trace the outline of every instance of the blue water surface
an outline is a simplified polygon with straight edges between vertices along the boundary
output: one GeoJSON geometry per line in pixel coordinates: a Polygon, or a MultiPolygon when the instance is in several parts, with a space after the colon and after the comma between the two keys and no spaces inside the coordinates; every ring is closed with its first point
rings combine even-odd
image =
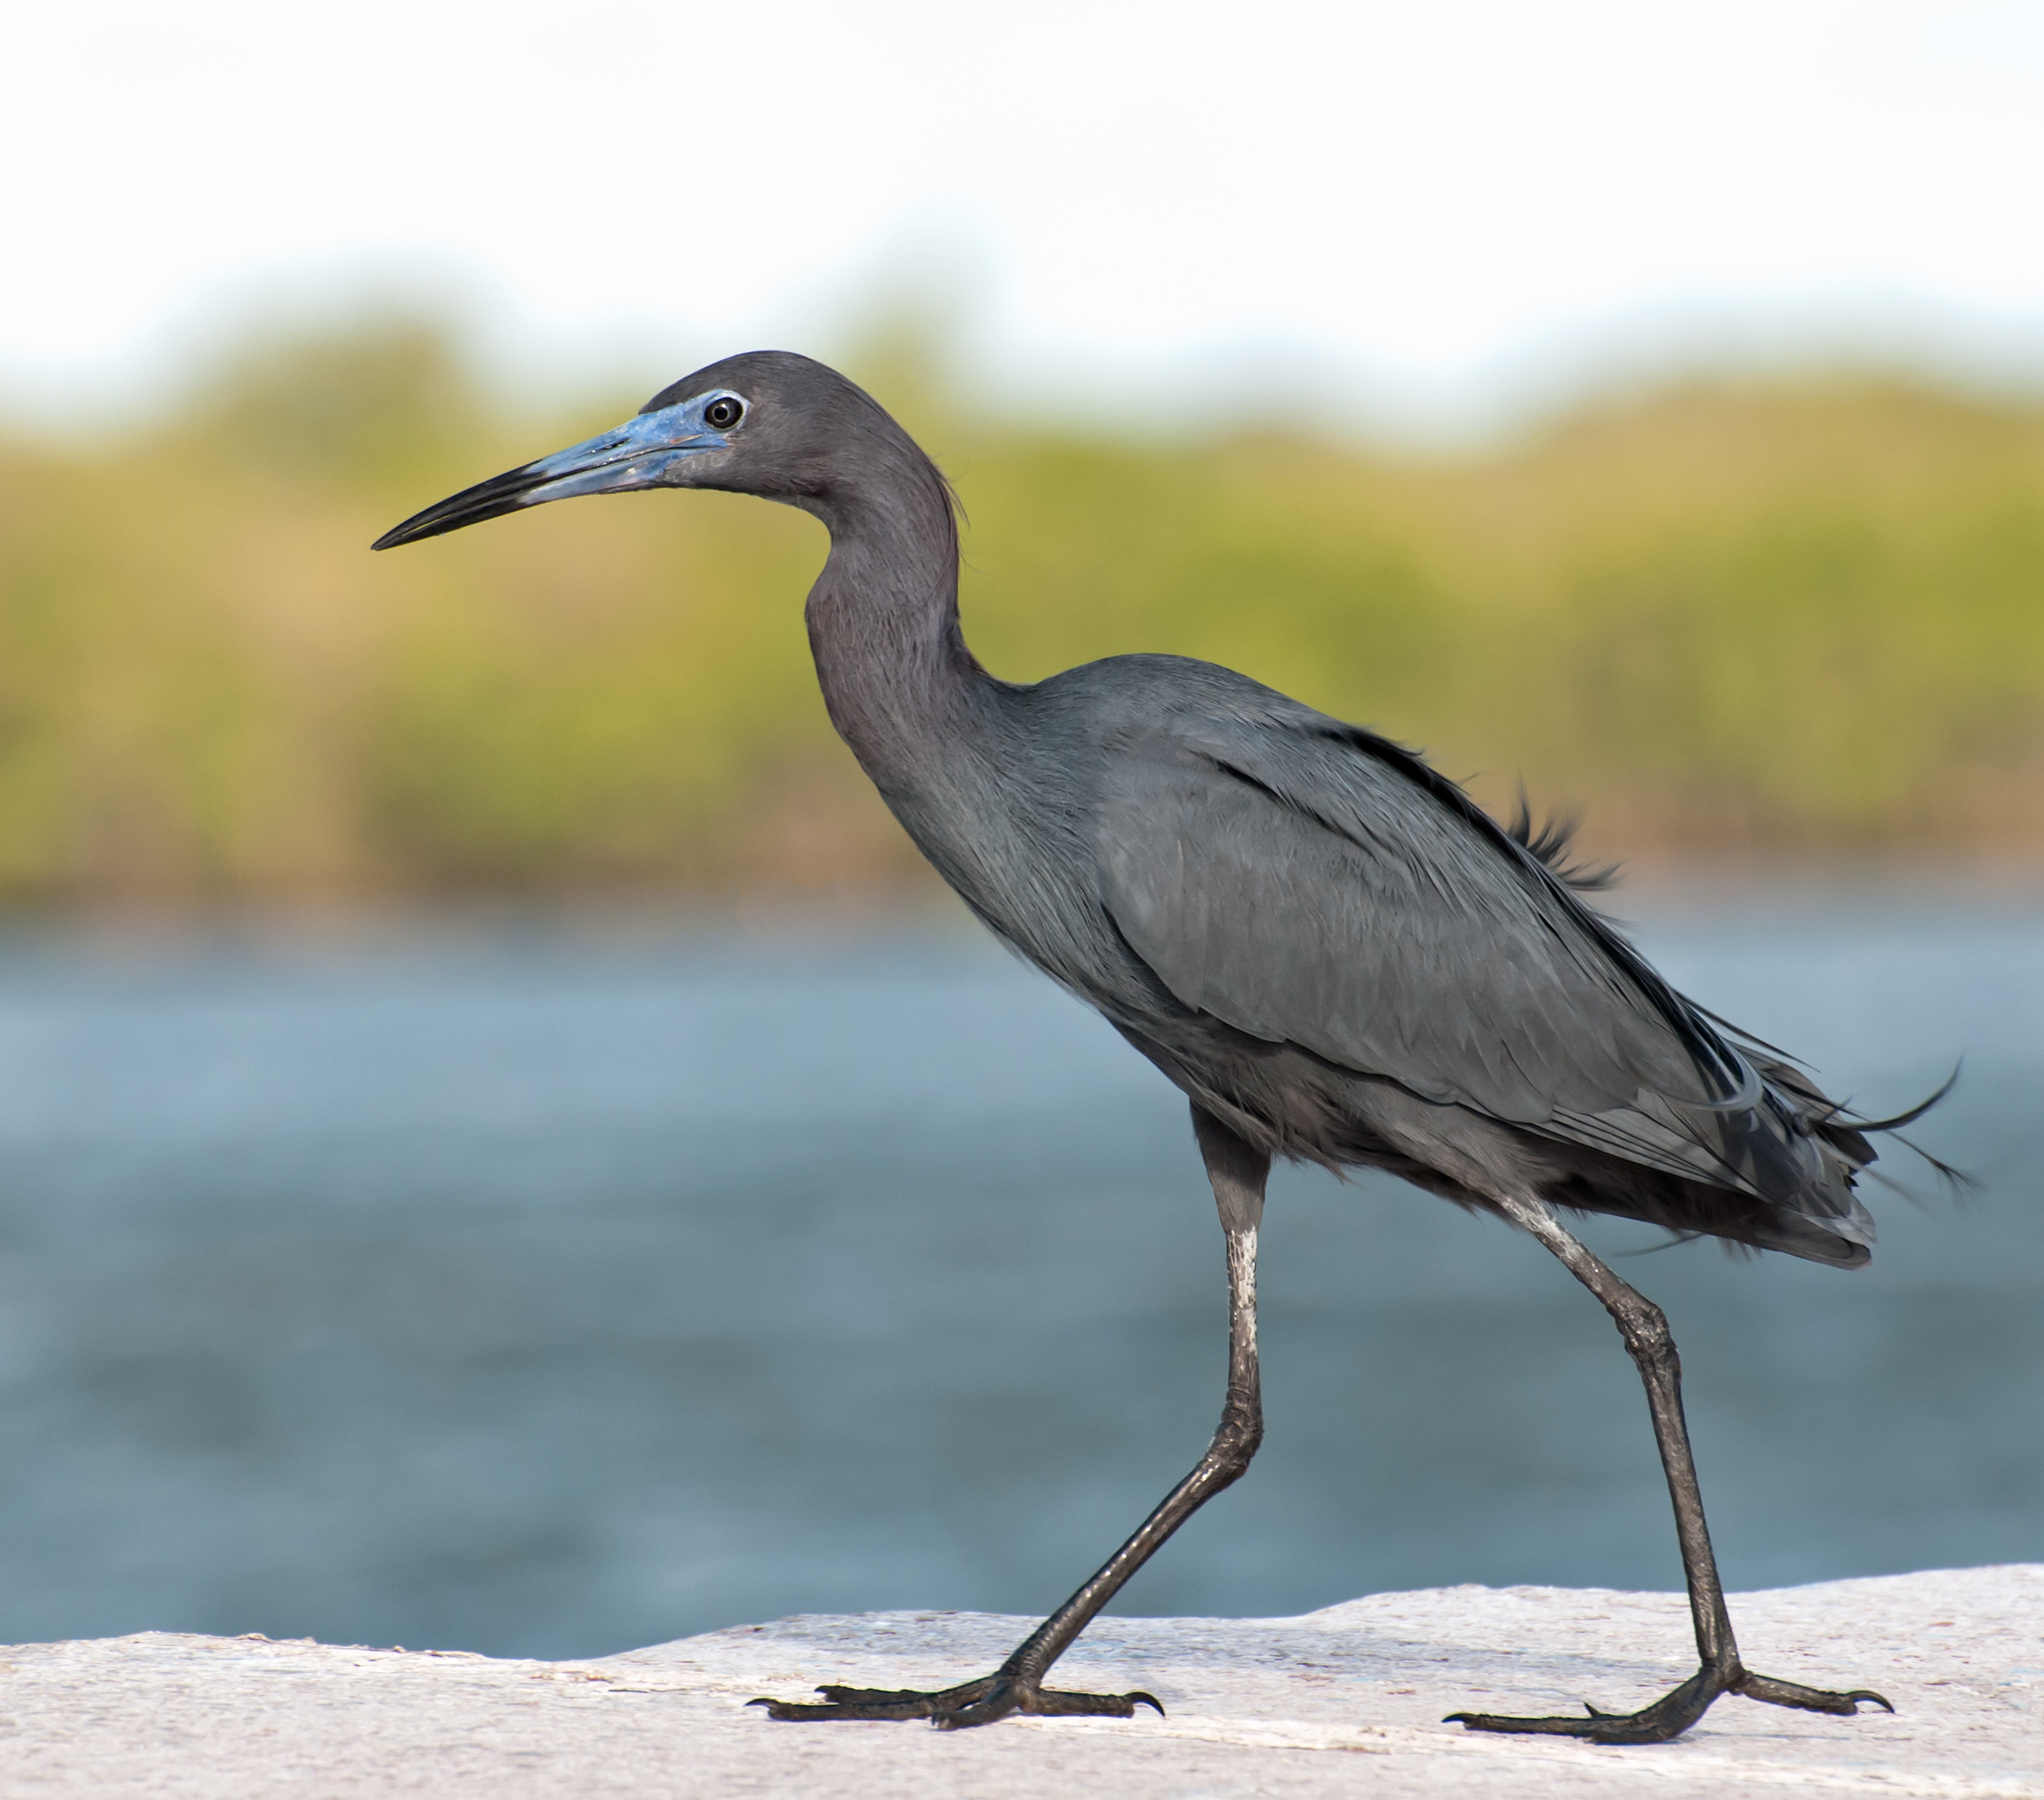
{"type": "MultiPolygon", "coordinates": [[[[791,1612],[909,1606],[1044,1611],[1111,1549],[1204,1445],[1226,1365],[1220,1239],[1178,1096],[1093,1015],[987,945],[948,926],[806,939],[493,920],[323,937],[252,932],[139,944],[21,933],[0,945],[0,1637],[23,1641],[167,1628],[563,1656],[597,1653],[791,1612]]],[[[1966,1207],[1871,1192],[1883,1238],[1863,1274],[1685,1246],[1619,1265],[1668,1309],[1683,1353],[1697,1449],[1728,1581],[1740,1588],[2044,1555],[2044,911],[1979,900],[1831,896],[1645,909],[1641,937],[1673,977],[1706,1004],[1807,1056],[1834,1087],[1872,1110],[1908,1104],[1966,1055],[1962,1083],[1920,1135],[1985,1184],[1966,1207]]],[[[1666,1501],[1635,1376],[1602,1310],[1529,1241],[1389,1181],[1287,1171],[1275,1182],[1263,1241],[1266,1446],[1249,1477],[1196,1518],[1122,1597],[1130,1612],[1281,1614],[1385,1589],[1469,1581],[1680,1585],[1666,1501]]],[[[1589,1233],[1607,1251],[1645,1248],[1657,1234],[1603,1223],[1589,1233]]]]}

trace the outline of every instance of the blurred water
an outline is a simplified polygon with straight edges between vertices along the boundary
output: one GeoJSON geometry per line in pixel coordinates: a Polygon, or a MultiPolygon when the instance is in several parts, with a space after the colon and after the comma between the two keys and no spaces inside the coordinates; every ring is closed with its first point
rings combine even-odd
{"type": "MultiPolygon", "coordinates": [[[[125,953],[30,937],[0,946],[0,1637],[22,1640],[164,1628],[579,1656],[800,1610],[933,1605],[1039,1612],[1064,1597],[1193,1460],[1214,1422],[1224,1359],[1220,1241],[1178,1098],[1096,1018],[985,944],[954,936],[763,946],[735,937],[632,938],[494,926],[315,949],[252,939],[125,953]]],[[[1715,1534],[1734,1587],[2044,1555],[2044,912],[1951,903],[1853,904],[1726,904],[1649,920],[1641,936],[1673,976],[1709,1005],[1799,1050],[1868,1107],[1904,1104],[1967,1053],[1963,1084],[1920,1135],[1987,1181],[1976,1205],[1923,1208],[1874,1192],[1884,1239],[1863,1275],[1685,1246],[1622,1264],[1673,1317],[1715,1534]]],[[[1123,1596],[1132,1612],[1286,1613],[1387,1588],[1471,1581],[1680,1585],[1666,1505],[1634,1374],[1600,1308],[1531,1244],[1393,1183],[1288,1173],[1273,1188],[1263,1278],[1268,1445],[1250,1477],[1197,1518],[1123,1596]]],[[[1653,1234],[1600,1226],[1606,1249],[1651,1243],[1653,1234]]]]}

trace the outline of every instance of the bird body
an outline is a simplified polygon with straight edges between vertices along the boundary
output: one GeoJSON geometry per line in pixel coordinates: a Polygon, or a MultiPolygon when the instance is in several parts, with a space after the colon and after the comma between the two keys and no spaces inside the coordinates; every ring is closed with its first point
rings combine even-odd
{"type": "Polygon", "coordinates": [[[661,393],[626,426],[454,496],[386,535],[383,548],[566,496],[658,487],[721,487],[803,507],[826,524],[832,549],[806,605],[810,643],[829,716],[906,832],[959,896],[1002,942],[1103,1015],[1187,1095],[1229,1245],[1232,1370],[1222,1426],[1205,1457],[1129,1541],[991,1677],[930,1695],[826,1687],[824,1705],[770,1703],[776,1718],[922,1716],[956,1726],[1016,1710],[1124,1713],[1150,1697],[1059,1694],[1042,1685],[1050,1662],[1186,1515],[1245,1469],[1262,1432],[1255,1356],[1253,1259],[1271,1158],[1384,1170],[1529,1231],[1599,1295],[1640,1366],[1673,1493],[1702,1663],[1696,1678],[1640,1713],[1577,1720],[1457,1716],[1478,1730],[1532,1730],[1632,1742],[1673,1735],[1721,1692],[1848,1714],[1862,1698],[1774,1683],[1739,1664],[1702,1517],[1665,1318],[1558,1225],[1553,1208],[1614,1215],[1848,1268],[1866,1262],[1874,1229],[1852,1187],[1872,1147],[1787,1060],[1682,999],[1577,890],[1555,834],[1502,826],[1413,753],[1215,665],[1162,654],[1114,657],[1027,685],[992,677],[967,650],[957,612],[958,540],[952,492],[935,466],[870,396],[818,362],[765,352],[715,363],[661,393]]]}
{"type": "Polygon", "coordinates": [[[1101,1013],[1184,1091],[1266,1152],[1336,1167],[1380,1167],[1474,1207],[1502,1183],[1564,1205],[1854,1267],[1865,1262],[1873,1227],[1849,1183],[1872,1151],[1785,1067],[1737,1049],[1644,966],[1550,865],[1400,748],[1213,665],[1164,656],[1125,656],[1079,667],[1029,687],[963,675],[972,692],[940,776],[881,788],[917,846],[997,937],[1101,1013]]]}
{"type": "MultiPolygon", "coordinates": [[[[1109,657],[1026,686],[993,679],[966,650],[957,612],[958,545],[949,489],[918,448],[899,438],[806,502],[832,528],[833,549],[806,608],[812,649],[831,718],[918,848],[998,937],[1105,1015],[1182,1089],[1265,1151],[1338,1167],[1382,1167],[1465,1205],[1482,1207],[1501,1181],[1561,1204],[1850,1267],[1867,1262],[1874,1228],[1850,1183],[1874,1152],[1788,1065],[1736,1047],[1587,907],[1561,874],[1409,752],[1215,665],[1158,654],[1109,657]]],[[[690,379],[747,379],[741,358],[690,379]]]]}

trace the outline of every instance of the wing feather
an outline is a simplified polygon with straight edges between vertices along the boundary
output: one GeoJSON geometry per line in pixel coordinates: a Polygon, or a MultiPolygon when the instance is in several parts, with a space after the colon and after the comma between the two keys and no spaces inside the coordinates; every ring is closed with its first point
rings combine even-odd
{"type": "Polygon", "coordinates": [[[1300,707],[1298,718],[1176,717],[1119,742],[1105,767],[1094,845],[1103,903],[1129,944],[1180,1002],[1261,1039],[1293,1043],[1337,1065],[1393,1081],[1416,1094],[1681,1175],[1779,1199],[1830,1182],[1816,1144],[1760,1112],[1770,1101],[1750,1064],[1529,853],[1430,770],[1416,780],[1393,747],[1300,707]]]}

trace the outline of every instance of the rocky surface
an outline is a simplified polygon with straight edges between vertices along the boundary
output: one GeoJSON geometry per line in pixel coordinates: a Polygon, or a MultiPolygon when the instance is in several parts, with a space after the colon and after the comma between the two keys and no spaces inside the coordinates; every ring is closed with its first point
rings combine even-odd
{"type": "Polygon", "coordinates": [[[165,1634],[20,1647],[0,1653],[0,1796],[1742,1796],[1787,1794],[2044,1797],[2044,1565],[1857,1580],[1734,1597],[1735,1617],[1750,1666],[1811,1685],[1877,1687],[1898,1709],[1836,1720],[1724,1699],[1679,1743],[1638,1749],[1468,1734],[1441,1717],[1458,1707],[1515,1712],[1634,1707],[1688,1673],[1686,1615],[1679,1597],[1593,1590],[1456,1589],[1372,1597],[1286,1621],[1106,1619],[1058,1667],[1060,1685],[1154,1692],[1170,1710],[1126,1721],[1020,1719],[961,1734],[911,1724],[777,1724],[744,1703],[762,1692],[800,1699],[818,1682],[930,1686],[991,1669],[1031,1622],[979,1614],[910,1613],[787,1619],[575,1664],[165,1634]]]}

